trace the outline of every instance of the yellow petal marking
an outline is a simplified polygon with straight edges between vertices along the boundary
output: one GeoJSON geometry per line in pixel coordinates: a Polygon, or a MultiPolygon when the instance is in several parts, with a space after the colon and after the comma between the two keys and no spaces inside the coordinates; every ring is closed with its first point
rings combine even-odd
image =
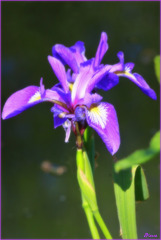
{"type": "Polygon", "coordinates": [[[40,92],[36,92],[29,100],[28,103],[32,103],[41,99],[41,97],[40,92]]]}
{"type": "Polygon", "coordinates": [[[73,86],[73,83],[69,83],[69,89],[72,93],[73,86]]]}
{"type": "Polygon", "coordinates": [[[136,80],[135,76],[127,71],[118,71],[114,72],[116,75],[121,76],[123,74],[132,78],[135,80],[136,80]]]}
{"type": "Polygon", "coordinates": [[[107,106],[105,107],[106,106],[102,103],[98,105],[94,104],[92,104],[89,111],[88,110],[88,115],[91,121],[96,124],[102,127],[103,130],[106,126],[107,119],[108,115],[108,111],[106,110],[108,110],[107,106]]]}

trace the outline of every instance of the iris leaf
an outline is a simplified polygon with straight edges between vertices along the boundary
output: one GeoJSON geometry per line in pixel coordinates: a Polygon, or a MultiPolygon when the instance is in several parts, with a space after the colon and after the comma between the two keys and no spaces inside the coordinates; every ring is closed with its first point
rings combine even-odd
{"type": "Polygon", "coordinates": [[[135,208],[135,174],[137,167],[138,166],[134,166],[130,168],[123,170],[119,171],[121,172],[116,172],[114,168],[114,188],[116,200],[118,215],[120,226],[120,235],[121,235],[123,239],[137,239],[136,219],[135,208]]]}
{"type": "Polygon", "coordinates": [[[115,167],[115,171],[118,172],[122,170],[128,169],[129,168],[133,166],[133,165],[142,164],[150,160],[159,153],[160,149],[160,131],[158,131],[153,137],[150,143],[149,148],[140,150],[138,150],[133,153],[127,157],[123,159],[116,162],[115,167]]]}
{"type": "Polygon", "coordinates": [[[154,59],[154,65],[155,71],[157,78],[157,79],[160,84],[160,57],[158,54],[154,59]]]}
{"type": "Polygon", "coordinates": [[[141,166],[138,166],[135,172],[135,200],[138,201],[143,201],[148,199],[149,197],[149,192],[147,183],[146,178],[144,172],[144,171],[141,166]]]}

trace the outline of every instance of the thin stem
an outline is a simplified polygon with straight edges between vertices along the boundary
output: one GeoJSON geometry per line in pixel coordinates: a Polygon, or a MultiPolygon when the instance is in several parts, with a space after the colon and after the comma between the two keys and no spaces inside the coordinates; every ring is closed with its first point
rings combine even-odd
{"type": "MultiPolygon", "coordinates": [[[[96,226],[95,223],[92,211],[89,205],[89,204],[85,198],[82,191],[81,186],[80,187],[82,198],[82,206],[85,212],[89,226],[93,239],[100,239],[98,231],[96,226]]],[[[80,168],[83,172],[85,167],[84,162],[82,149],[77,149],[76,159],[77,161],[77,168],[80,168]]]]}
{"type": "Polygon", "coordinates": [[[88,155],[92,170],[92,171],[94,175],[95,163],[95,149],[93,130],[89,127],[87,127],[85,131],[83,136],[84,140],[84,145],[88,155]]]}
{"type": "Polygon", "coordinates": [[[76,135],[76,141],[77,149],[82,149],[83,143],[81,134],[80,134],[78,122],[75,122],[75,129],[77,134],[76,135]]]}
{"type": "Polygon", "coordinates": [[[112,239],[112,237],[105,224],[98,210],[94,212],[93,211],[94,216],[96,219],[96,220],[100,227],[103,233],[107,240],[108,239],[112,239]]]}
{"type": "Polygon", "coordinates": [[[93,216],[93,214],[90,208],[88,203],[85,201],[83,197],[82,196],[83,202],[82,206],[85,212],[89,226],[91,233],[93,239],[100,239],[100,237],[96,226],[95,223],[93,216]]]}

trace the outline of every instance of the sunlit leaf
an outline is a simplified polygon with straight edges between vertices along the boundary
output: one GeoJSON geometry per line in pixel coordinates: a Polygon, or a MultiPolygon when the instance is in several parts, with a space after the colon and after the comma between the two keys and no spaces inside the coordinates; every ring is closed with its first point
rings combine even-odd
{"type": "Polygon", "coordinates": [[[135,179],[135,174],[137,167],[138,166],[132,166],[134,167],[124,170],[119,171],[121,172],[116,172],[114,168],[114,188],[116,200],[116,204],[117,208],[119,221],[120,225],[120,235],[122,235],[123,239],[137,239],[136,219],[135,208],[135,185],[134,187],[135,179]]]}
{"type": "Polygon", "coordinates": [[[158,54],[154,59],[154,63],[155,71],[157,78],[157,79],[160,84],[160,57],[158,54]]]}
{"type": "Polygon", "coordinates": [[[150,142],[150,148],[153,149],[158,152],[160,151],[160,131],[158,131],[153,137],[150,142]]]}
{"type": "Polygon", "coordinates": [[[133,165],[142,164],[150,160],[159,153],[160,149],[160,132],[157,132],[152,139],[150,143],[150,144],[149,148],[145,149],[139,150],[136,151],[127,157],[123,159],[116,162],[115,167],[115,171],[118,172],[121,170],[129,168],[133,166],[133,165]]]}
{"type": "Polygon", "coordinates": [[[143,201],[148,199],[149,197],[149,192],[147,183],[146,178],[144,172],[144,171],[141,166],[138,166],[135,173],[135,200],[138,201],[143,201]]]}

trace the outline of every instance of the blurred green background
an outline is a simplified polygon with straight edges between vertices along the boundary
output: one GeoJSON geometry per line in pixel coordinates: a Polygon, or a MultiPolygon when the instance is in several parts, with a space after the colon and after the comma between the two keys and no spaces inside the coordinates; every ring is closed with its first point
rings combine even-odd
{"type": "MultiPolygon", "coordinates": [[[[109,49],[102,62],[112,64],[118,61],[116,55],[121,49],[125,54],[125,62],[135,62],[135,71],[142,75],[156,92],[158,97],[158,101],[153,101],[145,95],[132,83],[127,79],[121,78],[119,85],[107,92],[102,92],[105,101],[113,104],[117,111],[120,127],[121,145],[117,155],[119,159],[125,157],[137,149],[147,147],[152,136],[159,128],[159,85],[155,77],[153,59],[159,52],[159,2],[149,2],[2,2],[2,107],[6,100],[12,93],[29,85],[39,85],[39,80],[43,76],[46,88],[53,86],[57,81],[47,60],[47,56],[51,53],[51,49],[54,44],[59,43],[69,46],[80,40],[85,42],[86,50],[86,55],[89,59],[94,56],[99,42],[101,31],[106,31],[108,35],[109,49]]],[[[43,103],[32,108],[14,118],[2,122],[2,238],[91,238],[89,230],[84,213],[81,207],[81,199],[76,177],[75,149],[75,139],[73,134],[68,144],[63,143],[65,135],[63,128],[53,129],[53,118],[49,108],[53,106],[49,103],[43,103]],[[55,164],[67,166],[67,172],[61,176],[52,176],[42,171],[40,167],[43,160],[48,160],[55,164]]],[[[100,138],[95,133],[96,150],[99,156],[95,173],[96,189],[100,211],[114,238],[120,238],[118,221],[114,195],[112,173],[112,159],[100,138]]],[[[159,156],[143,166],[146,174],[151,197],[145,202],[136,204],[138,233],[139,238],[143,238],[145,233],[159,235],[159,156]]]]}

